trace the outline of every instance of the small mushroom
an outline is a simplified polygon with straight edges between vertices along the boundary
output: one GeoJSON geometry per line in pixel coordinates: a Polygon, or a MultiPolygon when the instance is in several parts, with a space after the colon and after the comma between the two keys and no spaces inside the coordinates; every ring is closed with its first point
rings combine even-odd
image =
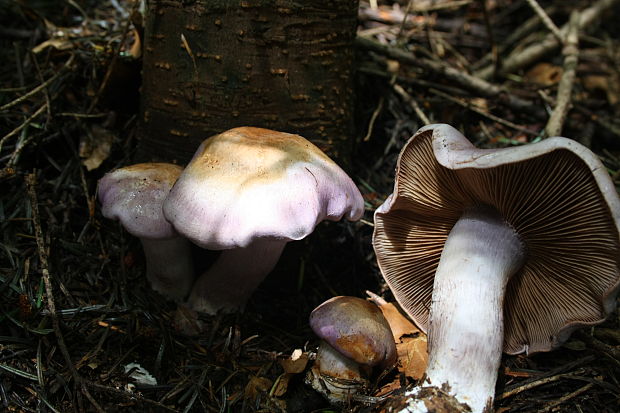
{"type": "Polygon", "coordinates": [[[195,310],[212,314],[219,311],[232,312],[243,309],[248,298],[268,273],[274,268],[287,242],[304,238],[323,220],[358,220],[363,214],[364,206],[361,194],[349,176],[321,150],[301,136],[254,127],[239,127],[206,139],[200,146],[172,189],[163,206],[165,216],[179,233],[203,248],[223,251],[211,267],[197,279],[187,302],[195,310]]]}
{"type": "Polygon", "coordinates": [[[180,236],[164,218],[162,210],[162,203],[182,170],[180,166],[163,163],[141,163],[117,169],[104,175],[98,182],[98,195],[102,208],[103,217],[119,221],[130,234],[139,238],[142,244],[146,260],[146,273],[153,289],[177,301],[183,300],[188,294],[194,278],[191,254],[191,245],[188,240],[180,236]]]}
{"type": "Polygon", "coordinates": [[[614,308],[620,283],[620,200],[613,184],[603,165],[591,151],[572,140],[558,137],[527,145],[502,149],[477,149],[453,127],[439,124],[423,127],[406,143],[398,159],[394,192],[376,212],[373,242],[380,270],[400,305],[429,337],[429,364],[426,372],[428,383],[440,388],[445,384],[459,401],[469,404],[475,413],[491,408],[502,350],[509,354],[531,353],[550,350],[563,343],[576,328],[601,323],[614,308]]]}
{"type": "Polygon", "coordinates": [[[326,301],[313,310],[310,316],[310,327],[321,340],[315,362],[307,377],[307,382],[332,403],[337,404],[345,402],[354,394],[358,393],[368,385],[368,380],[374,367],[384,370],[392,366],[396,360],[396,350],[394,338],[389,325],[380,309],[374,304],[361,298],[345,296],[337,296],[326,301]]]}

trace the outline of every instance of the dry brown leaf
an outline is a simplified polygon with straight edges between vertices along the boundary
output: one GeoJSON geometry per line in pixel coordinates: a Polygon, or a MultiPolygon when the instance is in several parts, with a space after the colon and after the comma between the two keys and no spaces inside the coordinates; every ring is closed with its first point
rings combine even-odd
{"type": "Polygon", "coordinates": [[[284,396],[288,389],[288,385],[290,381],[295,375],[291,373],[282,373],[278,378],[274,387],[272,394],[276,397],[280,397],[284,396]]]}
{"type": "Polygon", "coordinates": [[[617,76],[591,75],[587,75],[582,78],[582,83],[585,89],[589,91],[599,91],[604,92],[610,105],[617,105],[620,101],[620,83],[617,76]]]}
{"type": "Polygon", "coordinates": [[[44,41],[33,48],[32,51],[35,54],[37,54],[49,47],[62,51],[72,49],[74,46],[73,42],[68,39],[62,38],[55,38],[49,39],[44,41]]]}
{"type": "Polygon", "coordinates": [[[398,357],[398,370],[407,376],[417,380],[421,379],[426,369],[428,363],[427,340],[426,334],[419,330],[409,319],[405,317],[395,305],[387,302],[380,297],[373,293],[367,292],[373,302],[379,306],[390,326],[395,340],[398,357]]]}
{"type": "Polygon", "coordinates": [[[297,353],[298,351],[301,352],[301,350],[295,350],[292,355],[285,359],[280,359],[278,360],[283,369],[286,373],[297,374],[303,372],[307,365],[309,358],[308,353],[297,353]]]}
{"type": "Polygon", "coordinates": [[[300,349],[295,349],[289,357],[280,359],[277,360],[285,372],[279,376],[277,380],[272,394],[276,397],[280,397],[284,395],[288,389],[289,381],[296,375],[301,373],[305,370],[309,360],[309,355],[300,349]]]}
{"type": "Polygon", "coordinates": [[[558,83],[562,75],[562,68],[558,66],[543,62],[536,65],[526,72],[524,77],[528,81],[544,87],[550,86],[554,85],[558,83]]]}
{"type": "Polygon", "coordinates": [[[250,400],[256,400],[261,393],[267,393],[271,389],[272,385],[272,381],[264,377],[252,376],[246,386],[244,392],[244,398],[250,400]]]}
{"type": "Polygon", "coordinates": [[[82,163],[87,169],[89,171],[98,168],[110,154],[112,145],[115,139],[115,135],[110,130],[98,125],[93,125],[90,129],[89,133],[82,137],[79,148],[79,154],[82,159],[83,157],[82,163]]]}
{"type": "Polygon", "coordinates": [[[396,344],[399,363],[398,370],[402,372],[407,376],[419,381],[422,378],[426,369],[428,362],[427,337],[424,333],[421,332],[411,336],[402,336],[399,343],[396,344]]]}

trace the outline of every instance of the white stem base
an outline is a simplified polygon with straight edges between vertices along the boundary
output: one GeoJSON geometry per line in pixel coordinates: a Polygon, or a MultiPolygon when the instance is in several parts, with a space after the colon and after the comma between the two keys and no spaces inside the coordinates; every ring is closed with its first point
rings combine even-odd
{"type": "Polygon", "coordinates": [[[185,299],[189,292],[194,281],[194,275],[193,264],[191,254],[191,244],[186,238],[179,237],[161,240],[141,239],[146,260],[146,274],[152,288],[156,291],[179,302],[185,299]]]}
{"type": "Polygon", "coordinates": [[[508,280],[522,265],[524,258],[523,245],[517,233],[494,211],[483,206],[466,211],[452,229],[445,244],[435,276],[430,316],[429,335],[429,362],[426,373],[429,384],[441,388],[445,383],[449,388],[449,393],[454,395],[460,402],[469,404],[473,412],[482,412],[492,406],[497,375],[503,347],[503,301],[508,280]]]}
{"type": "Polygon", "coordinates": [[[316,359],[314,364],[307,374],[305,381],[318,392],[328,399],[330,403],[336,405],[345,403],[350,400],[352,396],[357,394],[368,385],[368,380],[365,378],[368,374],[369,366],[361,366],[351,359],[344,356],[326,342],[322,340],[319,346],[316,359]]]}
{"type": "Polygon", "coordinates": [[[277,240],[262,240],[254,242],[249,247],[224,250],[210,268],[197,279],[193,287],[188,300],[188,305],[194,310],[209,314],[215,314],[220,311],[228,313],[242,310],[250,296],[263,280],[267,274],[271,272],[277,263],[287,241],[277,240]]]}

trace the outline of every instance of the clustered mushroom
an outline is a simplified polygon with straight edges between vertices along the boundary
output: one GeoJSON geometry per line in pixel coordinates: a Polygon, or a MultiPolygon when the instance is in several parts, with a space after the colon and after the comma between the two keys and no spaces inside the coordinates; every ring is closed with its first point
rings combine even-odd
{"type": "Polygon", "coordinates": [[[308,373],[307,382],[332,403],[337,404],[343,403],[366,387],[373,368],[384,370],[392,366],[396,360],[396,350],[394,338],[390,327],[382,312],[375,304],[357,297],[339,296],[327,300],[312,311],[309,322],[313,331],[321,340],[314,365],[308,373]]]}
{"type": "Polygon", "coordinates": [[[317,147],[301,136],[258,128],[244,127],[230,130],[205,140],[200,146],[166,199],[163,206],[164,215],[179,233],[201,247],[214,250],[223,250],[215,263],[197,279],[188,300],[189,306],[200,311],[212,314],[220,310],[231,311],[242,309],[249,296],[276,264],[287,241],[305,239],[322,220],[358,220],[363,214],[364,206],[361,194],[351,178],[333,161],[317,147]]]}
{"type": "MultiPolygon", "coordinates": [[[[437,124],[423,127],[405,144],[398,160],[393,194],[376,210],[373,242],[380,270],[404,311],[429,335],[429,364],[426,372],[427,380],[432,386],[447,387],[460,401],[468,404],[474,412],[487,411],[492,405],[502,350],[509,354],[531,353],[551,350],[564,342],[577,327],[601,323],[613,309],[620,284],[620,201],[612,181],[598,158],[586,148],[570,139],[555,137],[537,143],[502,149],[477,149],[455,129],[447,125],[437,124]]],[[[416,411],[420,404],[412,398],[408,411],[416,411]]]]}
{"type": "MultiPolygon", "coordinates": [[[[429,362],[425,379],[430,385],[447,390],[476,413],[491,409],[502,351],[511,354],[544,352],[561,345],[576,328],[602,322],[613,309],[620,286],[620,200],[611,179],[596,155],[574,141],[558,137],[523,146],[501,149],[477,149],[453,127],[437,123],[420,129],[405,145],[398,159],[394,191],[376,211],[373,244],[380,269],[401,308],[429,335],[429,362]]],[[[300,136],[258,128],[239,127],[205,139],[185,169],[171,164],[138,164],[108,173],[100,180],[98,190],[104,216],[121,222],[128,232],[140,238],[145,250],[148,278],[155,289],[188,304],[193,309],[210,314],[242,310],[250,295],[276,264],[287,242],[304,238],[323,220],[360,219],[364,208],[360,192],[347,174],[318,148],[300,136]],[[190,241],[203,248],[222,251],[214,264],[195,280],[190,253],[190,241]]],[[[316,308],[310,316],[310,325],[321,340],[315,364],[307,380],[333,402],[340,403],[366,384],[371,367],[388,368],[396,359],[395,343],[389,326],[379,309],[362,298],[334,297],[316,308]]],[[[413,398],[404,411],[421,411],[423,404],[413,398]]],[[[408,394],[419,393],[420,386],[408,394]]]]}
{"type": "MultiPolygon", "coordinates": [[[[99,183],[99,195],[107,215],[108,193],[119,193],[114,197],[130,211],[130,217],[122,225],[133,225],[144,230],[146,225],[132,221],[140,208],[148,204],[144,201],[150,193],[153,197],[148,216],[157,216],[160,225],[167,225],[170,231],[201,247],[214,250],[223,250],[210,268],[196,279],[191,286],[187,302],[192,309],[211,314],[242,310],[249,296],[276,264],[287,242],[304,238],[323,220],[360,219],[365,208],[361,194],[349,176],[315,145],[298,135],[250,127],[239,127],[208,138],[200,146],[191,161],[183,170],[179,167],[174,180],[166,181],[167,186],[148,193],[142,190],[137,206],[127,207],[138,195],[125,189],[122,180],[114,180],[111,176],[122,175],[125,168],[107,175],[99,183]]],[[[137,177],[133,174],[129,184],[141,189],[143,184],[137,177]]]]}

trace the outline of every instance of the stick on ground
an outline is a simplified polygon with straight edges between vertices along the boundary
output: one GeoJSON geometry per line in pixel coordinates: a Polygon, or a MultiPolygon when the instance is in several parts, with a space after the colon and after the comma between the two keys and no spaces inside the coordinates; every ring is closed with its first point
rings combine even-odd
{"type": "Polygon", "coordinates": [[[563,52],[564,58],[563,73],[559,83],[556,104],[546,126],[545,131],[547,136],[560,136],[563,125],[571,103],[572,89],[576,75],[576,70],[578,62],[579,48],[578,50],[579,36],[579,12],[573,11],[569,24],[569,28],[563,52]]]}
{"type": "Polygon", "coordinates": [[[33,226],[34,226],[37,248],[46,295],[48,308],[52,322],[58,345],[74,380],[76,387],[80,389],[82,393],[91,403],[98,412],[104,413],[104,411],[88,391],[72,360],[66,345],[56,310],[50,276],[46,250],[39,216],[38,203],[38,199],[36,191],[36,177],[35,173],[26,175],[26,182],[31,205],[33,226]]]}

